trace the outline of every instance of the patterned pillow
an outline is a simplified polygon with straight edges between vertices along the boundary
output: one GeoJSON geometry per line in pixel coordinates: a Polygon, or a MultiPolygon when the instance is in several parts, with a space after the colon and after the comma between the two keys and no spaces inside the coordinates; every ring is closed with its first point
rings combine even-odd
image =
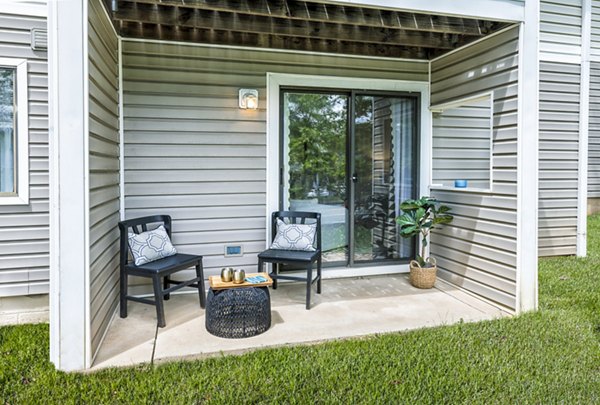
{"type": "Polygon", "coordinates": [[[277,234],[270,248],[280,250],[314,251],[317,250],[313,247],[316,231],[316,224],[288,224],[277,218],[277,234]]]}
{"type": "Polygon", "coordinates": [[[145,232],[139,234],[131,233],[128,234],[128,244],[136,266],[139,266],[154,261],[170,256],[175,255],[177,252],[171,242],[164,226],[160,225],[159,227],[153,230],[145,232]]]}

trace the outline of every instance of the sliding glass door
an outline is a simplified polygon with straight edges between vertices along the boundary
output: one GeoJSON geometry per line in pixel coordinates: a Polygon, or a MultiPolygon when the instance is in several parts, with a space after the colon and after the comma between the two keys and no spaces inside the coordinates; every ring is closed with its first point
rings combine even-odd
{"type": "Polygon", "coordinates": [[[353,166],[351,170],[353,210],[351,255],[354,263],[397,260],[410,258],[414,249],[413,240],[405,240],[400,237],[395,219],[399,214],[399,206],[403,200],[414,197],[416,188],[416,99],[407,97],[376,96],[365,94],[357,94],[354,98],[353,109],[354,131],[351,151],[353,166]]]}
{"type": "Polygon", "coordinates": [[[282,209],[322,212],[323,261],[326,265],[349,266],[406,261],[413,257],[414,241],[400,238],[395,221],[401,200],[415,197],[417,181],[417,98],[412,96],[347,92],[330,92],[291,89],[281,91],[281,159],[280,200],[282,209]]]}

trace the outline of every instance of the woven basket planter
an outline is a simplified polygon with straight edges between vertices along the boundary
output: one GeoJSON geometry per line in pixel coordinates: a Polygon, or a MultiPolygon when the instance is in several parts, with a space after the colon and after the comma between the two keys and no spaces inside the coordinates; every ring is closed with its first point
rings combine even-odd
{"type": "Polygon", "coordinates": [[[409,265],[410,269],[410,282],[414,287],[422,289],[428,289],[433,288],[436,280],[437,267],[435,259],[429,257],[428,262],[431,266],[431,267],[422,268],[416,260],[412,260],[409,265]]]}

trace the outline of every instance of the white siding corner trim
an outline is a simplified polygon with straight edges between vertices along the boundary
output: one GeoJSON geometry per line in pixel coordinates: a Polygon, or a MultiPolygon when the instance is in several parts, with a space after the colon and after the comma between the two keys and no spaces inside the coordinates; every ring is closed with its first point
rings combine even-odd
{"type": "Polygon", "coordinates": [[[517,165],[517,301],[516,309],[517,313],[536,309],[538,304],[538,208],[539,198],[538,194],[539,136],[539,59],[538,46],[539,24],[539,1],[527,1],[525,6],[526,16],[525,23],[520,25],[519,36],[519,68],[518,94],[517,165]]]}
{"type": "Polygon", "coordinates": [[[89,132],[88,113],[89,94],[88,89],[88,71],[87,24],[59,24],[59,21],[87,21],[88,15],[87,3],[76,0],[65,0],[49,4],[49,36],[50,88],[52,112],[50,118],[51,166],[51,177],[55,186],[51,227],[50,308],[50,340],[51,360],[59,370],[69,371],[89,368],[91,361],[90,333],[89,264],[89,166],[88,137],[81,135],[89,132]]]}

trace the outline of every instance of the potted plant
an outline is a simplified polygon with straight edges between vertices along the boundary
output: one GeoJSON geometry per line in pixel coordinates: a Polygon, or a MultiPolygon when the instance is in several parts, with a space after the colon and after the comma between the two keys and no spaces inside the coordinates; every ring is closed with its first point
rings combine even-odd
{"type": "Polygon", "coordinates": [[[402,237],[409,238],[419,235],[421,238],[421,254],[416,256],[416,260],[410,261],[410,281],[412,285],[418,288],[432,288],[435,282],[437,269],[436,260],[431,257],[425,257],[428,240],[431,231],[444,224],[448,224],[453,220],[453,216],[449,214],[450,208],[444,205],[439,205],[435,198],[424,196],[417,200],[407,200],[402,203],[400,207],[404,214],[396,218],[396,221],[400,227],[400,233],[402,237]]]}

